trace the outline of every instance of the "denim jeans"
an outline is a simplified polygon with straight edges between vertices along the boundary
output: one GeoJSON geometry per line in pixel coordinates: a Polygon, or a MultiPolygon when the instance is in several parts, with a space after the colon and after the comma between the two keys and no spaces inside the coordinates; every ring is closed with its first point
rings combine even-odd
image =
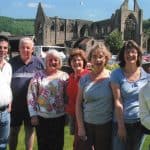
{"type": "Polygon", "coordinates": [[[139,150],[143,135],[143,134],[140,122],[136,122],[138,123],[126,124],[125,125],[127,134],[126,141],[126,142],[121,141],[117,133],[117,125],[118,124],[114,123],[113,130],[113,150],[139,150]]]}
{"type": "Polygon", "coordinates": [[[0,111],[0,150],[6,150],[7,145],[10,131],[10,113],[6,110],[4,111],[0,111]]]}

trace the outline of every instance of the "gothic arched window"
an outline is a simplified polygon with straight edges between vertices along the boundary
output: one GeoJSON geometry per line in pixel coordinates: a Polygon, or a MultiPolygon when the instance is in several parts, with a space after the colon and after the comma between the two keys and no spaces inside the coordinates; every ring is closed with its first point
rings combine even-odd
{"type": "Polygon", "coordinates": [[[60,31],[64,31],[64,24],[61,24],[60,27],[60,31]]]}
{"type": "Polygon", "coordinates": [[[87,25],[85,25],[81,28],[80,33],[81,38],[82,37],[86,37],[89,36],[89,30],[87,25]]]}
{"type": "Polygon", "coordinates": [[[125,22],[125,26],[124,37],[125,40],[132,40],[130,39],[135,40],[136,39],[135,35],[136,37],[136,23],[137,25],[135,17],[131,14],[132,15],[129,15],[125,22]]]}
{"type": "Polygon", "coordinates": [[[51,28],[51,31],[54,31],[55,29],[55,23],[53,21],[51,24],[50,30],[51,28]]]}

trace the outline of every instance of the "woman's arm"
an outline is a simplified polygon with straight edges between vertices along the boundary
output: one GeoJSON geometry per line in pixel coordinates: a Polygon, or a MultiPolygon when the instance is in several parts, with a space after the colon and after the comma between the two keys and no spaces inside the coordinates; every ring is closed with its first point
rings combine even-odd
{"type": "Polygon", "coordinates": [[[111,86],[114,98],[115,111],[116,121],[117,119],[118,130],[118,134],[121,139],[124,140],[126,139],[126,131],[124,122],[123,113],[123,106],[121,97],[121,93],[120,90],[119,85],[118,85],[115,83],[111,83],[111,86]]]}
{"type": "Polygon", "coordinates": [[[36,79],[32,78],[29,84],[27,96],[27,103],[29,112],[31,119],[31,124],[33,125],[37,125],[38,123],[37,110],[36,112],[37,106],[36,108],[37,102],[37,100],[39,87],[37,87],[38,85],[37,81],[36,83],[35,80],[36,79]]]}
{"type": "Polygon", "coordinates": [[[84,125],[83,116],[83,105],[82,107],[83,101],[83,91],[79,86],[78,91],[76,102],[76,115],[78,130],[78,134],[82,140],[86,140],[86,134],[84,125]]]}

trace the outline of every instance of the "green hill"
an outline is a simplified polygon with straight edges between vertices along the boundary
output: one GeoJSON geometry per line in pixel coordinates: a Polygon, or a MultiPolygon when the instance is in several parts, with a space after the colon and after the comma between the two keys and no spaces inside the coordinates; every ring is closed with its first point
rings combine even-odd
{"type": "Polygon", "coordinates": [[[0,17],[0,32],[2,32],[2,31],[11,33],[13,35],[27,35],[32,34],[30,35],[34,34],[34,19],[15,19],[7,17],[1,16],[0,17]]]}
{"type": "MultiPolygon", "coordinates": [[[[34,19],[15,19],[7,17],[1,16],[0,17],[0,32],[2,32],[2,31],[11,33],[13,35],[18,35],[16,36],[23,35],[33,35],[34,33],[34,19]]],[[[148,34],[150,34],[150,19],[146,19],[148,20],[144,20],[143,23],[143,31],[148,34]]]]}

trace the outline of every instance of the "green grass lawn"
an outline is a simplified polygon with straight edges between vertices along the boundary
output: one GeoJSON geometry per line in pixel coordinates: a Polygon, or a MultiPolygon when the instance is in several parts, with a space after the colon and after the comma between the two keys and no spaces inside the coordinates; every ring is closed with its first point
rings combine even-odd
{"type": "Polygon", "coordinates": [[[150,150],[150,135],[148,135],[145,139],[142,150],[150,150]]]}
{"type": "MultiPolygon", "coordinates": [[[[64,150],[72,150],[73,140],[73,136],[70,135],[70,132],[68,127],[66,125],[65,130],[65,139],[64,146],[64,150]]],[[[24,141],[24,130],[22,126],[20,133],[19,132],[19,136],[17,150],[25,150],[24,141]]],[[[143,147],[141,150],[150,150],[150,135],[148,135],[145,140],[143,147]]],[[[37,142],[35,137],[34,147],[33,150],[37,150],[37,142]]],[[[9,150],[8,148],[7,150],[9,150]]]]}

